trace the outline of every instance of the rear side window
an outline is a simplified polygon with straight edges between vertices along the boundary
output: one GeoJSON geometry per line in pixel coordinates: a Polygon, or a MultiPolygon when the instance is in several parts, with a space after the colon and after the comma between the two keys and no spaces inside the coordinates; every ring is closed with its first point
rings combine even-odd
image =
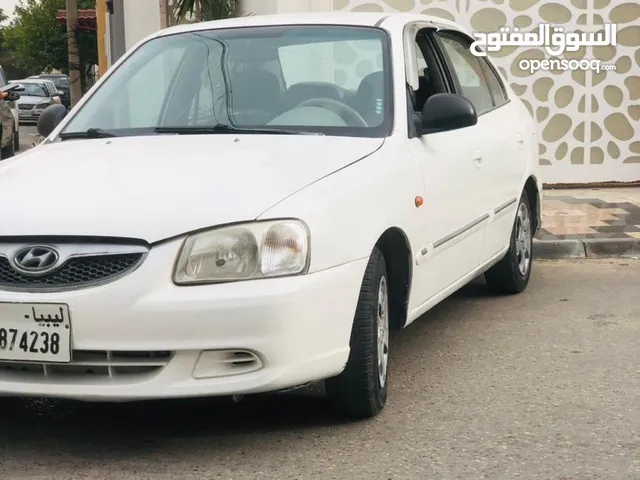
{"type": "Polygon", "coordinates": [[[482,69],[494,102],[494,106],[499,106],[507,102],[508,99],[504,85],[500,78],[485,57],[480,58],[482,69]]]}
{"type": "Polygon", "coordinates": [[[485,58],[473,55],[470,50],[471,41],[459,35],[448,32],[439,32],[438,36],[445,55],[448,57],[450,67],[458,81],[460,93],[471,101],[479,115],[502,105],[508,101],[505,88],[501,81],[485,58]]]}

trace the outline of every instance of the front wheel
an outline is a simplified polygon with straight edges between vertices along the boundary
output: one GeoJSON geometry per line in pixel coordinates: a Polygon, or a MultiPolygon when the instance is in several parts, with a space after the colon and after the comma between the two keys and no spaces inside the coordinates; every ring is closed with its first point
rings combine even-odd
{"type": "Polygon", "coordinates": [[[338,376],[325,381],[326,392],[329,400],[337,411],[347,416],[355,418],[367,418],[375,416],[384,408],[387,398],[389,351],[389,285],[385,261],[384,257],[378,248],[374,248],[365,272],[354,319],[350,342],[350,354],[344,371],[338,376]]]}
{"type": "Polygon", "coordinates": [[[490,290],[496,293],[505,294],[516,294],[525,290],[530,279],[533,257],[533,220],[531,204],[528,194],[524,192],[519,202],[516,216],[511,234],[509,250],[503,259],[497,264],[485,273],[485,280],[490,290]]]}

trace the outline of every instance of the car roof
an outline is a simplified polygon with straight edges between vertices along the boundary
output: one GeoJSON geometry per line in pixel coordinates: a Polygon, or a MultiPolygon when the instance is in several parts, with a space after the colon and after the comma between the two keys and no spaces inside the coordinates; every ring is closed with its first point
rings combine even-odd
{"type": "Polygon", "coordinates": [[[341,25],[375,27],[384,27],[388,21],[397,25],[401,23],[425,22],[464,31],[460,25],[440,17],[429,15],[405,13],[373,12],[330,12],[326,13],[306,13],[259,15],[179,25],[158,31],[150,37],[156,37],[180,33],[184,33],[221,28],[234,28],[254,26],[312,25],[341,25]]]}
{"type": "Polygon", "coordinates": [[[31,78],[27,78],[29,79],[12,80],[11,83],[28,83],[43,84],[46,80],[47,79],[31,78]]]}

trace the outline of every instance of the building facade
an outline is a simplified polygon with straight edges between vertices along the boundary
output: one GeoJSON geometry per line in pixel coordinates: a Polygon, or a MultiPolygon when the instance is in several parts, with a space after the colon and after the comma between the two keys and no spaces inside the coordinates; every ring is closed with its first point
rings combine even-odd
{"type": "MultiPolygon", "coordinates": [[[[600,59],[602,63],[615,65],[616,71],[538,71],[533,73],[519,68],[520,60],[549,58],[544,49],[511,46],[490,54],[511,85],[538,121],[541,138],[540,161],[546,183],[640,182],[640,3],[636,0],[307,0],[243,0],[241,8],[243,14],[265,14],[313,11],[334,11],[413,12],[435,15],[456,21],[472,32],[496,32],[503,26],[516,26],[526,31],[534,29],[542,22],[564,27],[566,32],[598,32],[607,23],[615,23],[618,29],[616,46],[583,46],[576,52],[565,52],[564,59],[600,59]]],[[[113,0],[121,5],[125,50],[148,34],[168,24],[166,0],[123,0],[113,0]]]]}

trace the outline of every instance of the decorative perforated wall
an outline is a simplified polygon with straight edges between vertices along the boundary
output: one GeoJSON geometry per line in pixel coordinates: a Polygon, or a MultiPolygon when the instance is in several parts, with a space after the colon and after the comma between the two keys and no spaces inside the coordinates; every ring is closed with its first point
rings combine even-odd
{"type": "Polygon", "coordinates": [[[582,47],[576,52],[565,52],[564,59],[600,59],[603,63],[616,65],[616,70],[598,73],[590,71],[538,71],[532,74],[519,68],[519,60],[550,58],[543,48],[507,47],[491,55],[514,89],[538,120],[541,134],[540,157],[545,183],[577,183],[640,180],[640,1],[632,0],[333,0],[333,11],[416,12],[440,16],[460,23],[470,31],[494,32],[503,26],[517,26],[529,31],[544,22],[564,27],[567,32],[593,32],[601,30],[604,23],[618,24],[617,47],[582,47]]]}

